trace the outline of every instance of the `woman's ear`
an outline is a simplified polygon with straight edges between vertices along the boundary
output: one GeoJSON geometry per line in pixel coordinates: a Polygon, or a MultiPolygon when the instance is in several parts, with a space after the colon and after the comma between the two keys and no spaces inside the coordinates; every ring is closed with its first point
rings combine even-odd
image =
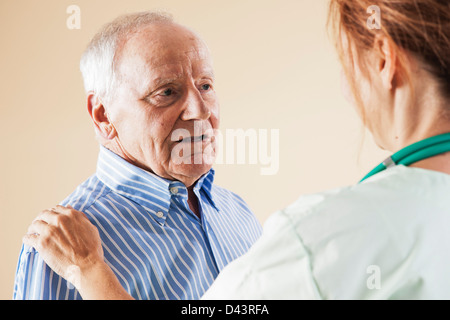
{"type": "Polygon", "coordinates": [[[87,96],[87,106],[89,114],[95,127],[95,129],[98,135],[105,139],[110,140],[114,139],[117,135],[116,131],[108,116],[106,109],[101,100],[94,92],[89,92],[87,96]]]}
{"type": "Polygon", "coordinates": [[[385,37],[377,37],[375,41],[375,50],[378,54],[377,69],[381,78],[381,82],[386,89],[391,90],[396,87],[396,80],[398,76],[399,71],[398,64],[398,56],[396,50],[391,42],[385,37]]]}

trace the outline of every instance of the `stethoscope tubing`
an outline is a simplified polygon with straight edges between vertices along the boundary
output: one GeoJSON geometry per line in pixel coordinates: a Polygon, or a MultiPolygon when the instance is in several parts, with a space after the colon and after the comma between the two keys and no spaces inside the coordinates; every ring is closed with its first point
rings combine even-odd
{"type": "Polygon", "coordinates": [[[428,138],[412,144],[400,150],[386,159],[366,175],[360,182],[361,182],[378,173],[385,170],[390,167],[400,165],[408,166],[412,164],[431,157],[448,152],[450,152],[450,133],[446,133],[428,138]]]}

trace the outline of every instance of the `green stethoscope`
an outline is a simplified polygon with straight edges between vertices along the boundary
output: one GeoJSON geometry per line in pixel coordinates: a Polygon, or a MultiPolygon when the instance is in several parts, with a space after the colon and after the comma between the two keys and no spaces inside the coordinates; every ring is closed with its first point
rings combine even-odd
{"type": "Polygon", "coordinates": [[[420,141],[410,145],[402,149],[386,159],[366,175],[360,182],[361,182],[376,174],[393,166],[400,165],[408,166],[419,161],[444,153],[450,152],[450,133],[440,134],[420,141]]]}

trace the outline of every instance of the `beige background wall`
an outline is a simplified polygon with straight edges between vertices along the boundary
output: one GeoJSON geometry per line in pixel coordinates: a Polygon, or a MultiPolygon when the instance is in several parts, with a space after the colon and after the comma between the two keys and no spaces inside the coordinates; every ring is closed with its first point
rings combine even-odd
{"type": "Polygon", "coordinates": [[[259,165],[218,165],[216,183],[243,195],[262,223],[274,211],[285,206],[303,194],[355,183],[373,166],[382,160],[386,154],[375,147],[369,134],[364,135],[355,113],[340,93],[340,67],[325,30],[327,0],[190,0],[37,0],[1,0],[0,5],[0,148],[0,299],[11,299],[14,274],[22,236],[35,215],[65,198],[80,183],[94,172],[98,148],[84,102],[84,93],[78,66],[80,55],[89,40],[102,24],[123,13],[152,9],[168,9],[178,21],[192,27],[200,33],[209,45],[214,57],[217,81],[216,87],[222,106],[222,129],[280,129],[280,169],[274,176],[261,176],[259,165]],[[66,8],[73,3],[81,7],[81,30],[68,30],[66,8]]]}

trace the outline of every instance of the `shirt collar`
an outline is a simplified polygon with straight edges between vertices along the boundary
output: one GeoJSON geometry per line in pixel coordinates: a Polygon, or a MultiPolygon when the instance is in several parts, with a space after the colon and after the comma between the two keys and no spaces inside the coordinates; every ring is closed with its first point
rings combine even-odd
{"type": "Polygon", "coordinates": [[[213,206],[218,210],[218,209],[214,201],[214,199],[212,189],[215,176],[215,171],[212,167],[209,172],[203,175],[197,182],[194,188],[194,191],[198,194],[199,194],[199,190],[203,190],[209,198],[213,206]]]}
{"type": "MultiPolygon", "coordinates": [[[[97,177],[111,189],[116,192],[137,203],[147,210],[157,222],[164,225],[170,206],[170,201],[172,196],[179,196],[187,198],[187,190],[184,184],[179,181],[172,181],[158,176],[134,165],[102,146],[101,145],[97,165],[97,177]]],[[[211,191],[215,173],[212,168],[208,173],[204,174],[197,182],[194,188],[194,192],[198,195],[201,188],[215,205],[211,191]]]]}

